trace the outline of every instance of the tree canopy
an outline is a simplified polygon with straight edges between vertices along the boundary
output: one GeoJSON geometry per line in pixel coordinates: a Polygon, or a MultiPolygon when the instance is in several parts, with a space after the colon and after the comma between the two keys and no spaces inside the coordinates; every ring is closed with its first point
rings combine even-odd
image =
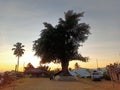
{"type": "Polygon", "coordinates": [[[48,63],[53,61],[54,62],[61,62],[62,66],[62,69],[65,65],[67,69],[68,67],[68,64],[70,60],[75,60],[75,59],[83,61],[87,61],[87,58],[82,56],[78,51],[78,49],[82,44],[82,43],[86,41],[90,33],[89,28],[90,30],[90,26],[88,24],[84,23],[79,23],[79,22],[82,16],[83,18],[84,13],[76,13],[72,11],[74,10],[68,10],[68,11],[64,13],[64,18],[65,19],[59,18],[58,24],[54,26],[48,23],[44,22],[45,29],[42,30],[40,36],[36,41],[35,39],[33,46],[33,50],[35,51],[35,55],[41,58],[41,62],[44,63],[48,63]]]}

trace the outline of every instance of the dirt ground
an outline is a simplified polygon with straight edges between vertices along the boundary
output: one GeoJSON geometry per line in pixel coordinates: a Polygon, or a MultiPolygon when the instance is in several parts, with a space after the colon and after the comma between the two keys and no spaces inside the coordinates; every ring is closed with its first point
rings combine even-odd
{"type": "Polygon", "coordinates": [[[107,81],[103,80],[99,82],[97,81],[93,81],[89,79],[82,79],[84,78],[77,80],[79,81],[60,81],[50,80],[47,78],[22,78],[24,79],[20,79],[12,83],[12,84],[5,87],[0,90],[120,90],[120,84],[116,83],[112,83],[111,81],[107,81]]]}

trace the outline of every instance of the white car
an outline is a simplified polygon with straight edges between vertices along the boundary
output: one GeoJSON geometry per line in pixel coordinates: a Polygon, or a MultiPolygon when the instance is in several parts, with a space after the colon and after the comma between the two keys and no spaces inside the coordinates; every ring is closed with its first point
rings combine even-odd
{"type": "Polygon", "coordinates": [[[101,81],[101,76],[99,72],[95,71],[93,71],[91,77],[93,81],[101,81]]]}

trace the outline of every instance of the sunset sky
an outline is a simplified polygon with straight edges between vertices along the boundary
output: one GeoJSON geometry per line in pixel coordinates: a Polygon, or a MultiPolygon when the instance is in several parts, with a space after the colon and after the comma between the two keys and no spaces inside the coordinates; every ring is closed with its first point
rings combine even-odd
{"type": "MultiPolygon", "coordinates": [[[[120,62],[120,9],[120,0],[0,0],[0,71],[13,70],[17,62],[17,58],[13,55],[13,51],[11,49],[13,48],[13,44],[17,44],[15,43],[20,42],[26,47],[24,49],[26,50],[24,54],[20,59],[20,63],[21,71],[23,66],[24,66],[29,62],[31,62],[36,68],[39,64],[40,58],[34,56],[34,52],[32,51],[33,41],[37,39],[39,37],[40,31],[44,28],[43,23],[43,22],[47,22],[53,24],[51,25],[55,25],[58,23],[58,19],[61,17],[63,18],[65,12],[69,10],[73,10],[76,12],[85,12],[84,16],[81,20],[81,22],[84,22],[90,25],[91,29],[90,30],[92,34],[91,34],[88,39],[84,44],[83,42],[83,47],[79,47],[79,54],[80,52],[83,56],[87,56],[90,58],[88,63],[79,62],[80,67],[91,68],[96,68],[96,59],[98,62],[99,67],[103,67],[110,63],[116,62],[120,62]]],[[[57,65],[50,64],[51,66],[55,66],[57,67],[61,65],[57,65]]],[[[73,64],[74,66],[73,62],[69,64],[72,68],[73,64]]]]}

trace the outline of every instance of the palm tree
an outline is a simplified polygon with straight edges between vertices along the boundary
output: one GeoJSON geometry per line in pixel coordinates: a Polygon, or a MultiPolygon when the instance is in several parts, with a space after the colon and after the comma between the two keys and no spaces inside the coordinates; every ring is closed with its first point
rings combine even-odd
{"type": "Polygon", "coordinates": [[[16,47],[11,49],[14,50],[14,56],[15,54],[17,58],[18,57],[17,65],[16,70],[18,73],[19,69],[19,59],[24,53],[25,49],[22,48],[25,46],[21,44],[23,43],[18,42],[12,46],[16,47]]]}
{"type": "Polygon", "coordinates": [[[90,28],[88,24],[83,23],[79,23],[80,19],[81,16],[82,18],[84,13],[75,13],[71,10],[69,10],[69,11],[65,13],[65,17],[64,19],[60,18],[59,21],[58,25],[55,26],[55,27],[48,23],[44,23],[45,29],[42,30],[40,36],[41,37],[36,40],[35,39],[33,46],[33,50],[35,51],[35,55],[41,58],[41,62],[44,63],[48,63],[53,61],[54,62],[61,62],[62,71],[62,75],[69,75],[68,69],[69,61],[72,60],[76,60],[87,61],[88,59],[87,57],[83,57],[82,55],[78,53],[78,49],[81,45],[81,43],[85,42],[87,39],[90,33],[89,30],[90,28]]]}

